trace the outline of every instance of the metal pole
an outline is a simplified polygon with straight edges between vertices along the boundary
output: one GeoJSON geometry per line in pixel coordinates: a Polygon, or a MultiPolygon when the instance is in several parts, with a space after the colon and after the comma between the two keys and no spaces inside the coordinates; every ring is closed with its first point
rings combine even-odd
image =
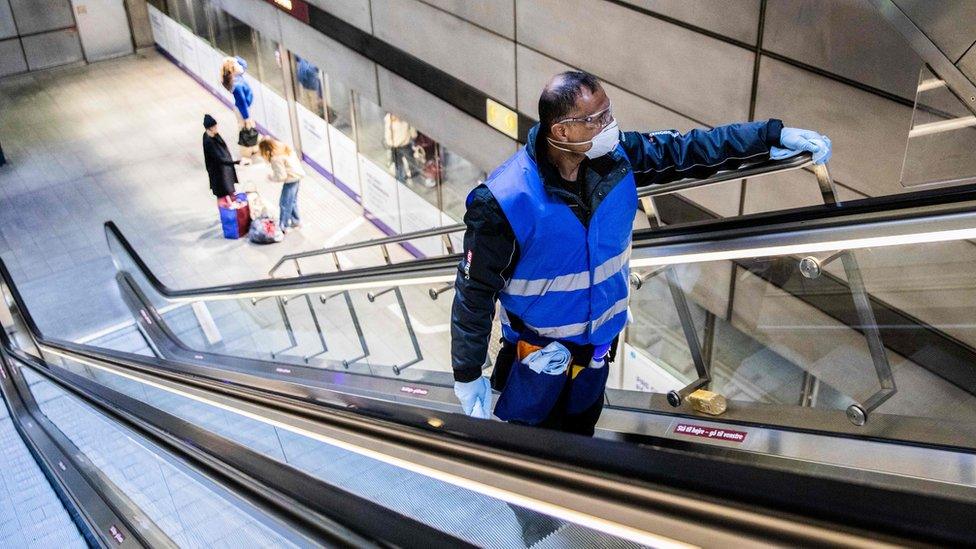
{"type": "Polygon", "coordinates": [[[667,396],[669,404],[675,407],[679,406],[684,398],[699,388],[706,387],[710,381],[710,374],[708,366],[705,362],[692,315],[683,290],[680,286],[673,267],[668,267],[666,271],[667,282],[670,290],[697,374],[697,379],[678,391],[670,391],[667,396]]]}

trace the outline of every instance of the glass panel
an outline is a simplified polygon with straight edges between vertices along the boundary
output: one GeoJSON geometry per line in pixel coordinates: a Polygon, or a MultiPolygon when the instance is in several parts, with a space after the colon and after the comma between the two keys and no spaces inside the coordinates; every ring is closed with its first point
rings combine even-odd
{"type": "Polygon", "coordinates": [[[264,38],[260,33],[255,32],[258,47],[259,69],[257,73],[259,79],[263,84],[267,86],[281,97],[285,97],[284,76],[281,57],[277,42],[264,38]]]}
{"type": "Polygon", "coordinates": [[[443,146],[439,146],[440,159],[441,189],[442,197],[440,207],[446,215],[450,217],[452,222],[461,222],[466,209],[465,202],[467,196],[473,188],[485,181],[487,174],[459,155],[443,146]]]}
{"type": "Polygon", "coordinates": [[[234,36],[234,29],[236,20],[231,17],[214,5],[210,4],[208,8],[210,11],[209,18],[213,21],[214,33],[214,42],[217,49],[227,55],[235,55],[234,36]]]}
{"type": "Polygon", "coordinates": [[[257,72],[254,68],[258,66],[258,53],[256,43],[255,32],[247,25],[227,13],[226,17],[229,27],[232,50],[227,52],[231,55],[240,56],[248,63],[250,71],[256,76],[257,72]]]}
{"type": "MultiPolygon", "coordinates": [[[[32,371],[22,367],[22,372],[41,411],[75,445],[86,460],[99,470],[109,482],[132,501],[179,547],[206,546],[298,547],[300,540],[280,525],[218,487],[151,443],[108,418],[32,371]]],[[[73,364],[71,369],[91,375],[90,367],[73,364]]],[[[144,398],[143,394],[133,393],[134,398],[144,398]]]]}
{"type": "Polygon", "coordinates": [[[293,54],[292,59],[292,68],[297,102],[321,118],[325,118],[325,112],[322,79],[322,74],[318,67],[305,59],[293,54]]]}
{"type": "Polygon", "coordinates": [[[211,39],[208,17],[209,6],[210,2],[208,1],[192,0],[189,7],[192,11],[193,26],[190,27],[197,36],[210,43],[211,39]]]}
{"type": "Polygon", "coordinates": [[[418,132],[407,121],[385,111],[378,105],[357,95],[356,108],[356,118],[358,138],[357,143],[359,153],[395,177],[399,182],[404,182],[409,174],[412,177],[417,171],[412,146],[418,132]]]}
{"type": "MultiPolygon", "coordinates": [[[[279,298],[201,301],[194,304],[172,303],[154,291],[118,243],[110,238],[110,248],[119,261],[119,269],[128,273],[161,316],[162,322],[180,342],[196,351],[286,363],[313,369],[327,369],[408,380],[422,380],[445,386],[453,386],[450,362],[449,318],[451,303],[449,292],[433,301],[427,285],[354,291],[325,295],[316,294],[279,298]],[[212,320],[217,329],[216,336],[207,333],[204,326],[212,320]]],[[[380,251],[376,248],[341,254],[340,260],[362,265],[383,263],[380,251]]],[[[304,274],[335,270],[331,256],[323,256],[301,263],[304,274]]],[[[393,259],[399,261],[412,259],[408,252],[391,246],[393,259]]]]}
{"type": "MultiPolygon", "coordinates": [[[[698,343],[711,350],[712,389],[736,401],[842,410],[855,403],[864,406],[883,388],[887,368],[898,390],[875,410],[881,415],[934,418],[951,422],[976,423],[976,397],[964,387],[954,384],[950,370],[976,360],[976,326],[971,318],[976,289],[967,276],[976,265],[976,245],[962,241],[908,245],[819,253],[801,256],[759,257],[735,261],[734,299],[730,312],[714,306],[716,289],[728,295],[731,262],[708,262],[673,266],[678,292],[687,297],[698,343]],[[887,365],[872,357],[869,337],[875,334],[884,344],[887,365]],[[880,332],[873,330],[864,313],[874,315],[880,332]],[[858,306],[858,295],[868,298],[871,307],[858,306]],[[863,279],[864,293],[858,291],[859,279],[863,279]]],[[[631,301],[635,322],[628,327],[625,342],[641,355],[625,353],[621,389],[663,392],[686,385],[698,378],[675,300],[664,269],[634,269],[635,275],[646,279],[631,301]]]]}
{"type": "Polygon", "coordinates": [[[352,98],[351,91],[342,83],[334,78],[330,78],[326,75],[326,85],[327,121],[334,127],[339,130],[350,139],[355,139],[355,135],[352,120],[352,98]]]}
{"type": "Polygon", "coordinates": [[[920,72],[911,129],[909,133],[901,177],[902,185],[907,187],[927,185],[954,185],[976,182],[976,157],[973,153],[976,148],[976,117],[927,66],[923,66],[920,72]]]}
{"type": "Polygon", "coordinates": [[[169,15],[172,19],[188,28],[193,28],[192,15],[192,11],[189,4],[192,0],[169,0],[169,15]]]}

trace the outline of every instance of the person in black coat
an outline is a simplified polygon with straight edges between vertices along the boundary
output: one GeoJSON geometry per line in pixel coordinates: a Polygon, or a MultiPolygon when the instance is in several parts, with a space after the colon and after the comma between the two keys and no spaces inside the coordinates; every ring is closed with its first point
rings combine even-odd
{"type": "Polygon", "coordinates": [[[208,113],[204,118],[205,133],[203,137],[203,149],[205,164],[209,178],[211,191],[218,199],[235,193],[234,184],[238,182],[235,166],[240,162],[233,159],[226,143],[217,131],[217,121],[208,113]]]}

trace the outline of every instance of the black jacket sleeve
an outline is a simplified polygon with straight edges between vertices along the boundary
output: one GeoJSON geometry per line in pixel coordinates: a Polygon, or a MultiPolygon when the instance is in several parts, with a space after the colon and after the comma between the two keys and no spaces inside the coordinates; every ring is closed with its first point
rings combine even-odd
{"type": "Polygon", "coordinates": [[[771,147],[780,145],[780,136],[783,126],[781,120],[771,119],[766,121],[733,124],[717,127],[710,130],[695,129],[683,135],[674,130],[649,133],[623,132],[621,142],[633,168],[637,185],[642,186],[664,183],[686,178],[704,178],[724,169],[734,169],[746,161],[767,158],[771,147]]]}
{"type": "Polygon", "coordinates": [[[518,259],[518,247],[514,233],[501,208],[487,187],[481,184],[472,193],[464,218],[466,229],[463,246],[464,257],[460,263],[456,280],[451,325],[452,347],[452,364],[456,381],[468,382],[478,378],[487,360],[489,341],[498,293],[504,288],[511,276],[518,259]]]}
{"type": "Polygon", "coordinates": [[[208,166],[229,165],[233,165],[237,164],[226,145],[222,145],[205,133],[203,141],[203,150],[205,162],[208,166]]]}

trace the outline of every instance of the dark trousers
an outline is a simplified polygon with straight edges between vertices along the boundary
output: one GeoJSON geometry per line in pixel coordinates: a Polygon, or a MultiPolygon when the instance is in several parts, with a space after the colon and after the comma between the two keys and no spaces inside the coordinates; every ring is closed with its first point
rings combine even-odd
{"type": "Polygon", "coordinates": [[[6,164],[6,162],[4,154],[2,149],[2,145],[0,145],[0,166],[2,166],[6,164]]]}
{"type": "MultiPolygon", "coordinates": [[[[595,428],[603,409],[604,399],[599,399],[590,407],[577,414],[571,414],[567,412],[567,404],[572,384],[567,381],[551,413],[540,423],[533,426],[538,427],[588,436],[593,436],[595,428]]],[[[496,359],[491,379],[492,388],[499,391],[503,391],[512,367],[516,359],[516,347],[511,343],[504,341],[496,359]]]]}
{"type": "Polygon", "coordinates": [[[394,164],[395,176],[399,181],[404,182],[408,179],[413,178],[412,155],[412,148],[409,144],[403,146],[391,148],[391,154],[394,164]]]}

